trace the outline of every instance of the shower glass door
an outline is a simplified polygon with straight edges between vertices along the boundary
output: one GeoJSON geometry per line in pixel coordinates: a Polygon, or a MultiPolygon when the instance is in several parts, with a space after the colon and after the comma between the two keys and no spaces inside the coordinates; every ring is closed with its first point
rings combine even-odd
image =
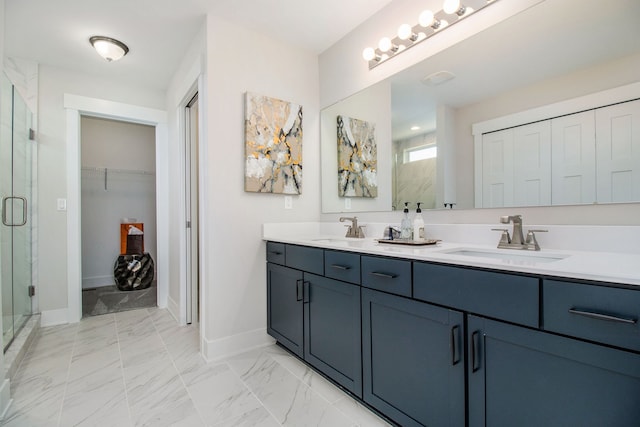
{"type": "Polygon", "coordinates": [[[31,314],[31,299],[29,288],[32,283],[32,228],[30,203],[33,183],[32,174],[32,164],[34,143],[30,138],[32,116],[25,103],[4,73],[2,77],[0,114],[2,115],[0,137],[0,195],[2,199],[2,221],[0,225],[0,285],[2,294],[3,342],[5,349],[12,341],[16,333],[24,324],[31,314]]]}

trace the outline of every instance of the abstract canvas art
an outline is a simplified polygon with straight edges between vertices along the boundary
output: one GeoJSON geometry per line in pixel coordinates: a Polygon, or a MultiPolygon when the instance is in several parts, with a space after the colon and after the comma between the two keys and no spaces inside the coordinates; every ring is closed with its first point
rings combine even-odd
{"type": "Polygon", "coordinates": [[[353,197],[376,198],[378,193],[377,178],[377,146],[375,138],[375,125],[365,121],[338,115],[337,120],[338,166],[338,188],[340,197],[353,197]]]}
{"type": "Polygon", "coordinates": [[[290,194],[302,194],[302,106],[289,102],[247,92],[245,102],[245,191],[252,192],[290,194]]]}

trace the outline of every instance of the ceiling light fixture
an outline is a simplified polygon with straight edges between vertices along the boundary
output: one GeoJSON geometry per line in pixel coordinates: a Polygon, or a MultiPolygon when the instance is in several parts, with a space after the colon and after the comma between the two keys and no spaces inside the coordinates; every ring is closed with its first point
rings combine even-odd
{"type": "Polygon", "coordinates": [[[383,37],[380,41],[377,48],[366,47],[361,54],[371,69],[404,51],[409,48],[438,33],[476,12],[498,1],[499,0],[463,0],[464,4],[459,0],[444,0],[442,10],[436,13],[426,9],[419,15],[417,24],[413,26],[405,23],[398,28],[397,36],[393,38],[383,37]]]}
{"type": "Polygon", "coordinates": [[[118,40],[109,37],[101,36],[94,36],[89,39],[91,44],[98,53],[101,56],[109,62],[116,61],[120,59],[129,52],[129,48],[123,43],[118,40]]]}

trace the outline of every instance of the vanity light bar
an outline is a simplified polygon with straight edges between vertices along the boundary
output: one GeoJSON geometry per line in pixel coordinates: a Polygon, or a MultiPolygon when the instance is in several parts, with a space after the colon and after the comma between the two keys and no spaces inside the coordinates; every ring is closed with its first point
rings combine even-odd
{"type": "Polygon", "coordinates": [[[365,48],[362,53],[364,60],[368,62],[370,70],[409,48],[414,46],[462,20],[470,15],[500,0],[444,0],[443,9],[436,13],[426,9],[419,15],[417,24],[412,27],[408,24],[402,24],[398,29],[397,35],[393,38],[383,37],[376,48],[370,47],[365,48]]]}

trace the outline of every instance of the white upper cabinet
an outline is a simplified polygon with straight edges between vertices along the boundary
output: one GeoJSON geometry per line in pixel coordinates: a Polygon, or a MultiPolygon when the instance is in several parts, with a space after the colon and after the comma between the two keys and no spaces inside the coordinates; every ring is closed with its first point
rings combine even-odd
{"type": "Polygon", "coordinates": [[[596,199],[596,184],[595,128],[595,113],[593,110],[552,119],[552,154],[551,158],[552,180],[552,205],[559,205],[594,203],[596,199]]]}
{"type": "Polygon", "coordinates": [[[596,126],[597,202],[626,202],[632,200],[640,200],[640,99],[598,109],[595,114],[596,126]]]}

